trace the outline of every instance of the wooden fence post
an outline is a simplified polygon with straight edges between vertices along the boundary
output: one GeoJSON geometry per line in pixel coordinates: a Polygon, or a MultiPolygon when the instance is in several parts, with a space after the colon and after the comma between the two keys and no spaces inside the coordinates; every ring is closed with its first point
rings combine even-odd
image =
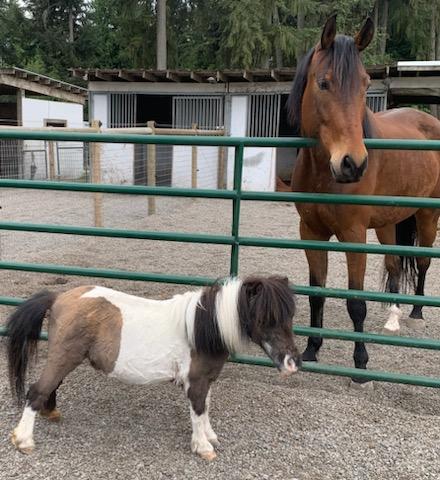
{"type": "Polygon", "coordinates": [[[225,152],[227,151],[226,147],[220,147],[222,146],[218,147],[218,161],[217,182],[217,187],[218,189],[222,189],[226,188],[225,181],[225,169],[226,165],[225,160],[225,152]]]}
{"type": "Polygon", "coordinates": [[[55,174],[55,142],[53,141],[48,141],[48,150],[49,170],[49,180],[54,180],[56,175],[55,174]]]}
{"type": "MultiPolygon", "coordinates": [[[[198,147],[193,145],[192,147],[191,160],[191,187],[194,189],[198,188],[197,187],[197,182],[198,160],[198,147]]],[[[197,135],[197,124],[193,123],[195,124],[192,124],[192,130],[194,130],[194,135],[197,135]]]]}
{"type": "MultiPolygon", "coordinates": [[[[101,163],[101,144],[96,142],[91,144],[90,152],[91,154],[92,183],[100,184],[102,182],[101,163]]],[[[103,202],[102,193],[94,193],[94,223],[95,227],[103,227],[102,204],[103,202]]],[[[99,134],[100,130],[100,122],[96,120],[93,120],[91,125],[99,134]]]]}
{"type": "MultiPolygon", "coordinates": [[[[145,170],[146,170],[147,184],[149,186],[156,186],[156,144],[147,144],[147,162],[145,170]]],[[[156,213],[156,200],[154,196],[148,196],[148,215],[152,215],[156,213]]],[[[148,121],[147,126],[152,129],[152,134],[155,134],[155,121],[148,121]]]]}

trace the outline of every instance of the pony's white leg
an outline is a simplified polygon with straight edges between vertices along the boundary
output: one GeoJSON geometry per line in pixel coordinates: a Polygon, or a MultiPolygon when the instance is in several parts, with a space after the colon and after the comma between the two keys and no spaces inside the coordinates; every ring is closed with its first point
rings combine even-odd
{"type": "Polygon", "coordinates": [[[206,436],[209,442],[214,446],[218,446],[219,444],[218,438],[212,427],[210,423],[209,416],[210,399],[211,395],[211,390],[209,390],[205,401],[205,412],[203,420],[204,420],[204,428],[206,436]]]}
{"type": "Polygon", "coordinates": [[[395,335],[399,334],[400,330],[400,320],[402,316],[402,312],[400,308],[394,303],[389,309],[390,314],[386,323],[384,327],[385,332],[389,334],[395,335]]]}
{"type": "Polygon", "coordinates": [[[31,453],[35,446],[33,438],[33,431],[36,413],[36,410],[33,410],[31,406],[27,403],[25,407],[20,421],[17,427],[13,431],[11,435],[11,440],[17,449],[23,453],[31,453]]]}
{"type": "Polygon", "coordinates": [[[208,439],[205,429],[207,421],[209,423],[208,415],[206,411],[200,415],[196,414],[191,405],[190,410],[192,425],[192,431],[193,429],[191,444],[191,449],[193,453],[196,453],[204,459],[208,460],[212,460],[216,458],[216,454],[214,450],[213,446],[208,439]]]}

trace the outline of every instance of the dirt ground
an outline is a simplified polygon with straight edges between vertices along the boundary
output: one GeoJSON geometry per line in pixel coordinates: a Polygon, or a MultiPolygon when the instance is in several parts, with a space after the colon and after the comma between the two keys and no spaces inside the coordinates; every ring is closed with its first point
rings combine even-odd
{"type": "MultiPolygon", "coordinates": [[[[212,391],[212,422],[221,442],[217,460],[208,465],[190,453],[190,423],[188,407],[180,390],[170,385],[147,387],[129,387],[108,379],[85,364],[71,374],[60,389],[59,402],[64,421],[57,425],[38,420],[35,431],[36,451],[30,456],[24,456],[14,450],[7,437],[20,415],[7,386],[4,340],[0,340],[0,478],[44,479],[229,479],[439,479],[440,399],[437,390],[376,382],[374,391],[356,391],[347,388],[347,379],[302,373],[284,382],[273,369],[228,364],[212,391]]],[[[0,255],[2,260],[125,269],[137,271],[220,277],[229,273],[229,246],[203,245],[1,231],[0,236],[0,255]]],[[[146,197],[106,195],[104,201],[105,226],[150,230],[230,234],[231,206],[230,201],[157,198],[157,215],[148,217],[146,197]]],[[[92,225],[92,194],[3,190],[0,194],[2,220],[79,225],[92,225]]],[[[161,299],[188,289],[183,286],[4,271],[0,271],[1,295],[25,297],[43,288],[60,291],[82,284],[102,284],[140,295],[161,299]]],[[[244,202],[242,209],[241,235],[298,238],[298,218],[294,206],[278,203],[244,202]]],[[[308,271],[302,251],[242,247],[240,257],[240,275],[284,273],[294,284],[307,285],[308,271]]],[[[439,353],[421,350],[369,345],[370,368],[440,377],[439,353]]],[[[352,366],[352,343],[326,340],[321,351],[321,362],[352,366]]],[[[329,299],[326,304],[325,326],[352,329],[343,299],[329,299]]],[[[440,338],[439,310],[425,307],[426,329],[415,332],[403,326],[401,334],[440,338]]],[[[331,253],[328,286],[346,287],[346,274],[343,253],[331,253]]],[[[369,302],[366,331],[380,332],[388,314],[380,305],[369,302]]],[[[366,289],[379,290],[382,274],[381,256],[369,256],[366,289]]],[[[440,295],[439,279],[440,265],[434,258],[427,282],[427,294],[440,295]]],[[[308,325],[309,314],[307,298],[298,296],[297,324],[308,325]]],[[[42,341],[40,363],[31,373],[31,379],[36,376],[45,356],[46,344],[42,341]]],[[[1,324],[11,309],[0,307],[1,324]]],[[[298,343],[303,347],[306,339],[298,338],[298,343]]],[[[369,241],[377,241],[372,233],[369,241]]]]}

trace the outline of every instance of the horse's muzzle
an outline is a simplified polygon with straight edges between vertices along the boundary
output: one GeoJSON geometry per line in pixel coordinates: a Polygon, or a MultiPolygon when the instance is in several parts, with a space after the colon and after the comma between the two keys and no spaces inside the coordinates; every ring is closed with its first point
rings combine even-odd
{"type": "Polygon", "coordinates": [[[368,157],[365,157],[363,161],[360,165],[357,165],[351,156],[347,155],[342,159],[339,172],[336,171],[332,164],[330,164],[333,177],[335,178],[336,182],[341,183],[354,183],[359,181],[362,177],[368,165],[368,157]]]}

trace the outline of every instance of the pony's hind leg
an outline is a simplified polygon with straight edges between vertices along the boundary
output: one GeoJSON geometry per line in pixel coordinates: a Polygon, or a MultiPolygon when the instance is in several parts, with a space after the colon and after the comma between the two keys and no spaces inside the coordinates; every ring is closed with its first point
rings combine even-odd
{"type": "Polygon", "coordinates": [[[36,413],[50,410],[55,417],[56,397],[56,390],[64,378],[82,362],[85,357],[84,348],[79,347],[73,351],[71,349],[67,350],[61,342],[56,345],[49,344],[49,350],[48,359],[43,371],[38,381],[30,386],[26,398],[26,403],[22,417],[18,425],[13,431],[11,435],[11,441],[19,451],[26,453],[30,453],[34,448],[33,432],[36,413]]]}
{"type": "Polygon", "coordinates": [[[60,421],[61,417],[61,413],[57,408],[56,402],[57,388],[51,392],[47,401],[45,402],[44,407],[39,413],[43,417],[49,421],[56,422],[60,421]]]}

